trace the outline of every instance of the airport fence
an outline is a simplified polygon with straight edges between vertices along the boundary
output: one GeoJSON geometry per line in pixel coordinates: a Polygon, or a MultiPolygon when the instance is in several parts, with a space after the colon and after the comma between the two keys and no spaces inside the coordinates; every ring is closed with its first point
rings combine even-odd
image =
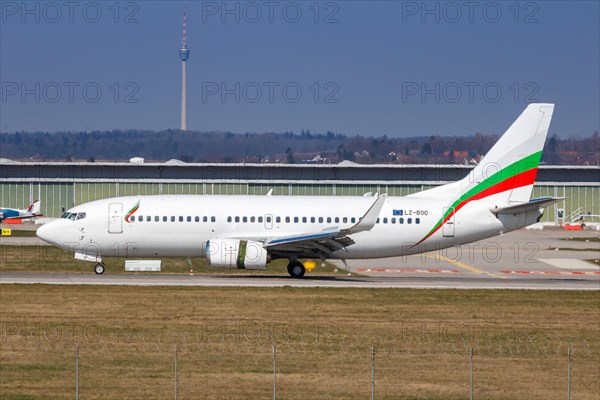
{"type": "Polygon", "coordinates": [[[46,331],[43,335],[5,330],[2,340],[0,397],[63,398],[90,399],[98,398],[251,399],[318,399],[461,398],[570,399],[571,395],[581,399],[595,399],[599,391],[600,359],[598,339],[580,338],[560,339],[528,334],[470,336],[453,332],[410,332],[393,338],[337,336],[333,332],[323,335],[307,332],[301,337],[294,333],[287,333],[273,341],[273,336],[261,337],[249,332],[243,333],[231,331],[193,337],[142,338],[129,331],[111,332],[110,337],[90,326],[84,332],[46,331]]]}

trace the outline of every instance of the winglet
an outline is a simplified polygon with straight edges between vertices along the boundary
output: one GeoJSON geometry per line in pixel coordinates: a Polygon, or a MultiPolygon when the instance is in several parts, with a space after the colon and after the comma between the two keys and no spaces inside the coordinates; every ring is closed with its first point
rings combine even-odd
{"type": "Polygon", "coordinates": [[[342,230],[341,233],[347,235],[370,230],[375,226],[377,219],[386,200],[386,195],[384,194],[379,196],[378,196],[374,202],[364,215],[359,220],[355,225],[347,229],[342,230]]]}

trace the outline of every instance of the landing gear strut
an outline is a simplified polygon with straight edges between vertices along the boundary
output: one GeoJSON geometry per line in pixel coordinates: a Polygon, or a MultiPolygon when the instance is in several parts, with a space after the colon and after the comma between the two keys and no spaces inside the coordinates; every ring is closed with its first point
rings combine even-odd
{"type": "Polygon", "coordinates": [[[105,266],[103,263],[99,262],[94,266],[94,272],[99,275],[104,273],[105,271],[105,266]]]}
{"type": "Polygon", "coordinates": [[[289,263],[287,268],[288,270],[289,275],[293,278],[301,278],[303,277],[305,273],[305,269],[304,265],[300,262],[296,260],[294,260],[289,263]]]}

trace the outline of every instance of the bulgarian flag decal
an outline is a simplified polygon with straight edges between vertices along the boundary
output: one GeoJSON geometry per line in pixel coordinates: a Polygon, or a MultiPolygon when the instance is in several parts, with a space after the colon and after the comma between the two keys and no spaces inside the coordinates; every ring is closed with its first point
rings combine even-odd
{"type": "Polygon", "coordinates": [[[525,186],[531,185],[534,183],[542,153],[543,152],[539,151],[512,164],[496,172],[464,193],[450,205],[442,216],[428,233],[412,247],[416,246],[423,242],[437,231],[455,214],[464,206],[470,202],[475,200],[479,200],[495,194],[525,186]]]}
{"type": "Polygon", "coordinates": [[[128,211],[124,219],[125,219],[125,221],[129,223],[130,222],[129,218],[139,209],[140,204],[140,200],[138,200],[136,204],[128,211]]]}

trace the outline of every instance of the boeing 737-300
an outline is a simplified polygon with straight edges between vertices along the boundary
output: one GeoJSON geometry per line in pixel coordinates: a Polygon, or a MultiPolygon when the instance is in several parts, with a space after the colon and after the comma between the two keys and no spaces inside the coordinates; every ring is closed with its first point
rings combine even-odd
{"type": "Polygon", "coordinates": [[[530,104],[471,172],[462,180],[403,197],[380,195],[356,197],[319,196],[161,195],[118,197],[94,201],[76,206],[64,213],[62,217],[39,228],[36,234],[43,240],[75,253],[75,257],[95,262],[95,272],[100,275],[105,271],[102,256],[131,257],[165,257],[206,258],[209,265],[219,268],[265,269],[270,261],[282,258],[289,260],[288,273],[296,279],[305,275],[305,267],[298,259],[359,259],[393,257],[447,248],[491,237],[527,226],[540,220],[545,207],[561,199],[549,197],[530,199],[538,167],[554,108],[554,104],[530,104]]]}

